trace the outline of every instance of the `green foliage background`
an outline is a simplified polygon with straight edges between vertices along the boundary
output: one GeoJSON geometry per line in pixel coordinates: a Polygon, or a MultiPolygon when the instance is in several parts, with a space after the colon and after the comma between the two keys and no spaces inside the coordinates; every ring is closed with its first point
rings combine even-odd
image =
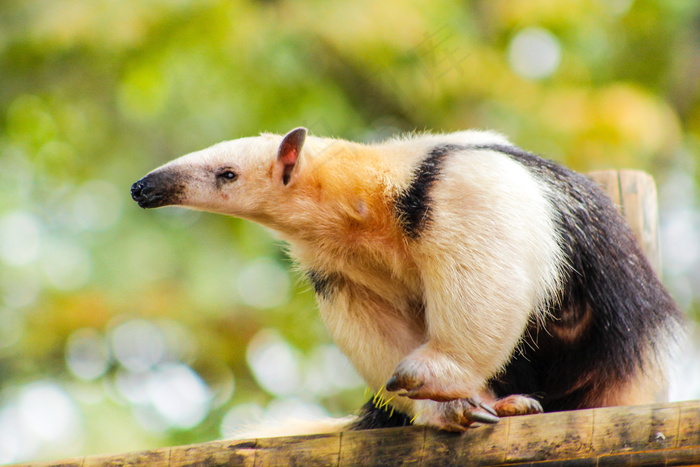
{"type": "MultiPolygon", "coordinates": [[[[629,167],[647,170],[672,194],[662,198],[662,208],[672,213],[676,202],[696,212],[695,184],[700,132],[700,7],[696,0],[577,0],[385,1],[105,0],[0,0],[0,462],[133,450],[220,438],[223,417],[232,407],[253,403],[263,407],[278,396],[260,386],[250,366],[250,340],[273,331],[308,376],[319,347],[329,344],[307,285],[291,272],[271,284],[284,288],[277,303],[255,306],[245,295],[252,264],[264,259],[277,276],[291,266],[272,236],[260,227],[234,219],[168,209],[145,213],[129,200],[129,185],[148,171],[173,158],[223,140],[306,125],[315,134],[371,141],[402,131],[422,130],[449,131],[474,127],[500,130],[521,146],[581,170],[629,167]],[[196,423],[154,424],[148,403],[119,391],[122,378],[160,372],[167,362],[191,369],[209,391],[203,418],[196,423]],[[528,79],[512,69],[513,39],[529,27],[549,32],[561,55],[555,70],[548,76],[528,79]],[[116,347],[115,329],[133,322],[163,341],[164,355],[139,371],[128,370],[116,347]],[[45,418],[70,429],[65,437],[39,429],[27,418],[28,388],[45,389],[67,407],[71,414],[45,418]],[[76,336],[88,336],[104,352],[103,369],[88,377],[76,375],[65,355],[76,336]]],[[[331,391],[299,390],[291,396],[340,416],[363,402],[362,386],[349,384],[331,391]]],[[[666,277],[690,314],[694,313],[696,275],[686,276],[696,262],[683,269],[668,265],[666,277]]]]}

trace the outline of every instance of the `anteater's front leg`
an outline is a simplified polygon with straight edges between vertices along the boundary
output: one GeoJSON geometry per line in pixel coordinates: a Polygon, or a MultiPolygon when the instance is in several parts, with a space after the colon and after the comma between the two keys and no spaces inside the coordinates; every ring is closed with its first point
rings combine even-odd
{"type": "Polygon", "coordinates": [[[456,431],[472,423],[493,421],[494,415],[510,415],[539,412],[541,408],[537,402],[523,396],[512,396],[501,401],[489,397],[488,380],[499,373],[510,359],[521,339],[538,303],[537,285],[527,273],[527,264],[521,261],[500,262],[498,257],[476,258],[457,254],[451,249],[455,242],[445,241],[431,244],[429,239],[422,239],[421,247],[430,246],[430,254],[424,255],[422,264],[426,320],[426,341],[402,360],[387,383],[387,389],[410,399],[435,401],[422,404],[422,412],[417,421],[456,431]]]}

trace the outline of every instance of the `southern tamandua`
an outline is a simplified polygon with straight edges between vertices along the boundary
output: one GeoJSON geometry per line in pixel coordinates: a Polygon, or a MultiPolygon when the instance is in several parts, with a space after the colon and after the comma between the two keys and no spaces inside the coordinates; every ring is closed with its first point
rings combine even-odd
{"type": "Polygon", "coordinates": [[[493,132],[466,131],[449,134],[417,134],[369,145],[307,135],[307,129],[296,128],[284,136],[267,134],[225,142],[179,158],[153,171],[132,186],[131,195],[143,209],[177,205],[253,220],[278,232],[315,289],[321,315],[333,339],[373,390],[383,393],[388,404],[370,400],[347,428],[356,429],[422,424],[460,432],[476,422],[496,422],[499,416],[659,401],[665,397],[663,357],[682,319],[680,312],[652,270],[621,215],[597,186],[584,176],[522,150],[493,132]]]}

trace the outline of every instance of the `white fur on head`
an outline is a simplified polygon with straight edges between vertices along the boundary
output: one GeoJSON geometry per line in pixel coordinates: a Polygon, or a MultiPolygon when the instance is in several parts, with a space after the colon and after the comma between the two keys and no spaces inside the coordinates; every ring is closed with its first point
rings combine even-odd
{"type": "Polygon", "coordinates": [[[178,197],[171,204],[250,219],[274,228],[273,212],[288,199],[287,187],[297,178],[303,164],[301,155],[307,133],[306,128],[297,128],[282,136],[269,134],[223,142],[202,150],[180,157],[157,169],[151,173],[171,174],[170,179],[179,180],[178,197]]]}

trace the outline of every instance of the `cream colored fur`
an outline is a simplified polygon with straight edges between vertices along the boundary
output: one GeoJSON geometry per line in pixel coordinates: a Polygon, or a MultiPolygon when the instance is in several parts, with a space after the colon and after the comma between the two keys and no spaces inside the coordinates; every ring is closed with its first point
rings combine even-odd
{"type": "Polygon", "coordinates": [[[320,313],[331,335],[372,389],[379,391],[393,374],[421,382],[415,396],[435,400],[415,400],[396,395],[388,404],[416,418],[416,422],[443,427],[451,409],[442,401],[484,395],[487,380],[503,369],[520,340],[530,319],[543,317],[545,300],[557,296],[565,262],[553,221],[555,217],[545,188],[520,164],[500,152],[468,150],[446,158],[442,173],[431,192],[432,220],[417,240],[407,239],[394,213],[393,199],[411,184],[413,172],[433,146],[446,143],[464,145],[509,144],[502,136],[487,132],[468,131],[444,135],[416,135],[369,146],[338,140],[308,136],[290,183],[285,186],[275,174],[276,154],[283,136],[269,135],[226,142],[173,161],[165,166],[189,177],[181,203],[188,207],[251,219],[278,231],[290,245],[290,252],[303,269],[342,274],[342,285],[330,300],[319,298],[320,313]],[[218,189],[212,182],[211,172],[226,166],[238,173],[238,181],[218,189]]]}

